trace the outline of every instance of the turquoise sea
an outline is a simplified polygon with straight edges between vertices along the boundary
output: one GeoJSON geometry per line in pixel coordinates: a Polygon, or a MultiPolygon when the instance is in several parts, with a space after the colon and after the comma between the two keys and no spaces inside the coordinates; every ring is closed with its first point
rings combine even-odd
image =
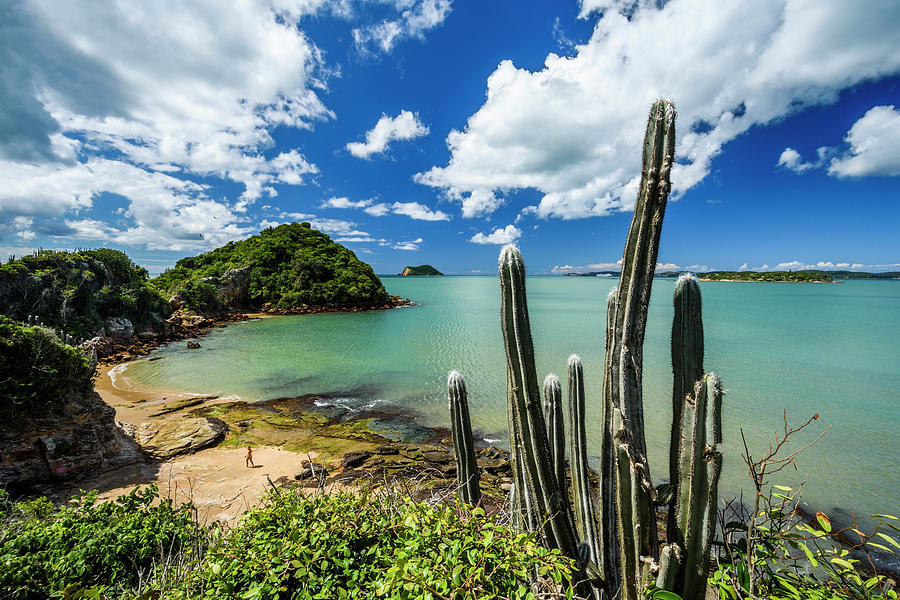
{"type": "MultiPolygon", "coordinates": [[[[809,506],[839,517],[846,508],[863,517],[878,512],[900,513],[900,281],[850,281],[833,284],[702,282],[707,369],[717,372],[725,382],[723,495],[735,495],[751,486],[741,459],[742,431],[753,454],[761,454],[782,428],[784,411],[792,425],[817,414],[821,417],[796,441],[806,443],[830,424],[827,435],[797,458],[798,470],[788,469],[772,477],[771,484],[796,485],[807,476],[803,495],[809,506]]],[[[162,360],[133,362],[119,374],[116,385],[240,396],[248,401],[319,393],[350,407],[382,403],[409,407],[424,425],[449,426],[445,382],[449,370],[460,369],[467,383],[473,426],[479,435],[503,447],[507,444],[505,401],[505,360],[499,325],[499,289],[496,277],[455,276],[439,278],[382,278],[390,293],[413,299],[417,306],[377,312],[276,317],[234,324],[203,337],[200,350],[186,350],[184,342],[154,351],[162,360]]],[[[599,454],[599,406],[604,346],[605,300],[617,277],[529,277],[528,300],[540,378],[552,371],[564,378],[567,356],[577,352],[583,359],[587,387],[589,452],[599,454]]],[[[671,295],[674,279],[655,279],[645,344],[644,403],[652,475],[656,484],[667,474],[672,378],[670,362],[671,295]]]]}

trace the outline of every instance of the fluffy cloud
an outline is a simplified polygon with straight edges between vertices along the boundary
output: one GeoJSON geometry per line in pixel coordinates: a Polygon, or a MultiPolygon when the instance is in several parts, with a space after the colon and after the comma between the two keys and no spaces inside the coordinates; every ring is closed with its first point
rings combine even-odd
{"type": "Polygon", "coordinates": [[[399,140],[409,140],[429,134],[429,128],[420,122],[417,115],[407,110],[403,110],[395,118],[383,114],[374,127],[365,134],[366,139],[365,143],[356,142],[347,143],[346,147],[352,155],[361,158],[368,159],[371,155],[384,152],[392,141],[399,140]]]}
{"type": "Polygon", "coordinates": [[[570,58],[548,55],[543,69],[533,73],[504,60],[488,78],[486,101],[461,131],[453,131],[446,137],[451,156],[447,164],[416,175],[417,182],[442,189],[449,198],[461,203],[464,217],[490,213],[503,201],[497,196],[514,189],[535,188],[544,196],[530,211],[542,217],[579,218],[632,209],[639,177],[640,147],[648,106],[659,96],[670,97],[679,109],[677,159],[672,178],[676,195],[696,185],[708,174],[711,162],[725,144],[754,125],[767,123],[808,106],[836,101],[839,91],[859,82],[900,72],[900,4],[892,0],[874,0],[863,9],[845,2],[800,0],[722,1],[713,12],[702,0],[672,0],[667,3],[583,0],[582,15],[600,11],[592,37],[570,58]]]}
{"type": "Polygon", "coordinates": [[[480,232],[475,235],[468,241],[479,244],[498,244],[502,245],[512,243],[521,237],[521,230],[511,224],[503,228],[498,228],[488,235],[480,232]]]}
{"type": "Polygon", "coordinates": [[[391,248],[399,250],[412,251],[418,251],[420,244],[424,241],[421,237],[414,240],[408,241],[404,241],[398,242],[392,245],[391,244],[391,248]]]}
{"type": "Polygon", "coordinates": [[[385,203],[376,203],[371,199],[352,201],[345,197],[334,197],[323,201],[319,208],[360,209],[371,216],[379,217],[390,213],[407,216],[415,220],[434,221],[445,221],[450,219],[449,215],[439,210],[433,210],[422,204],[415,202],[395,202],[389,205],[385,203]]]}
{"type": "Polygon", "coordinates": [[[354,29],[352,33],[357,48],[363,52],[379,51],[385,53],[390,52],[399,41],[412,37],[423,38],[424,32],[440,25],[447,17],[451,10],[451,0],[388,0],[387,4],[393,4],[396,10],[401,11],[398,18],[385,19],[379,23],[360,28],[354,29]]]}
{"type": "Polygon", "coordinates": [[[847,133],[845,140],[849,145],[849,151],[841,157],[832,160],[828,170],[829,174],[841,177],[859,177],[873,175],[882,175],[893,176],[900,175],[900,112],[893,106],[875,106],[856,122],[847,133]]]}
{"type": "Polygon", "coordinates": [[[275,144],[270,132],[277,127],[309,128],[316,122],[334,117],[318,97],[329,74],[319,51],[296,26],[298,19],[323,8],[324,0],[270,0],[264,3],[237,3],[226,8],[217,3],[143,2],[85,2],[62,5],[46,0],[30,0],[5,10],[0,42],[0,170],[0,218],[35,217],[35,225],[75,239],[102,239],[124,244],[179,250],[209,247],[249,233],[242,216],[248,204],[264,194],[276,195],[275,184],[299,185],[310,181],[319,171],[298,149],[286,149],[275,156],[265,153],[275,144]],[[80,217],[103,192],[124,196],[123,222],[102,224],[80,217]],[[233,203],[207,196],[208,189],[190,176],[219,178],[240,184],[240,198],[233,203]]]}
{"type": "Polygon", "coordinates": [[[801,173],[814,167],[815,163],[804,162],[800,154],[793,148],[787,147],[782,153],[779,158],[777,165],[798,173],[801,173]]]}
{"type": "Polygon", "coordinates": [[[346,209],[363,208],[368,207],[372,204],[372,200],[351,201],[345,197],[333,197],[323,201],[319,208],[335,208],[346,209]]]}
{"type": "Polygon", "coordinates": [[[0,179],[7,186],[0,191],[0,216],[11,217],[30,215],[27,219],[44,218],[38,224],[48,235],[76,240],[102,240],[124,245],[141,245],[151,249],[181,250],[219,245],[252,232],[236,209],[207,197],[205,186],[158,172],[151,172],[123,162],[106,159],[93,158],[75,165],[35,165],[0,161],[0,179]],[[126,225],[115,227],[90,219],[67,219],[62,222],[49,219],[59,215],[81,213],[93,207],[93,197],[103,192],[110,192],[131,200],[119,210],[126,225]]]}
{"type": "Polygon", "coordinates": [[[748,263],[744,263],[739,270],[742,271],[786,271],[791,270],[795,271],[800,270],[844,270],[869,272],[890,271],[900,270],[900,263],[886,264],[871,264],[853,263],[842,261],[837,262],[829,261],[819,261],[815,263],[809,263],[796,260],[786,261],[773,265],[765,264],[755,267],[748,267],[748,263]]]}
{"type": "Polygon", "coordinates": [[[435,211],[430,209],[426,206],[415,202],[404,203],[396,202],[391,205],[391,209],[394,214],[406,215],[415,220],[434,221],[445,221],[450,219],[449,215],[439,210],[435,211]]]}
{"type": "Polygon", "coordinates": [[[366,207],[363,211],[371,216],[380,217],[385,215],[389,213],[390,209],[388,205],[384,203],[379,203],[366,207]]]}

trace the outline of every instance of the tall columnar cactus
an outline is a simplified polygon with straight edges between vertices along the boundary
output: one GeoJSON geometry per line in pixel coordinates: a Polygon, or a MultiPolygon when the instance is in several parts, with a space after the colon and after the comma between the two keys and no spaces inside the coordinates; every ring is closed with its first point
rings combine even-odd
{"type": "Polygon", "coordinates": [[[499,274],[501,293],[501,322],[508,369],[507,402],[510,419],[510,445],[513,450],[513,460],[516,477],[516,491],[524,508],[525,522],[530,530],[537,532],[548,549],[558,548],[565,556],[577,557],[577,540],[573,527],[570,508],[567,496],[560,486],[552,467],[548,440],[539,394],[525,290],[525,266],[519,249],[510,245],[502,249],[499,260],[499,274]]]}
{"type": "Polygon", "coordinates": [[[447,382],[449,406],[451,418],[451,434],[455,452],[458,480],[459,485],[458,494],[463,501],[471,505],[477,505],[481,499],[478,471],[468,407],[466,386],[462,376],[458,371],[454,370],[449,373],[447,382]]]}
{"type": "MultiPolygon", "coordinates": [[[[602,429],[600,468],[601,504],[598,511],[590,506],[585,439],[584,381],[580,361],[574,356],[569,365],[570,455],[579,535],[588,551],[586,571],[595,595],[638,600],[653,577],[659,587],[677,592],[685,599],[702,598],[716,513],[717,487],[722,458],[716,447],[721,440],[721,384],[715,375],[703,373],[703,338],[698,284],[694,278],[681,278],[676,285],[673,330],[673,430],[671,439],[670,472],[674,491],[666,546],[658,549],[654,491],[646,454],[641,384],[644,333],[674,150],[674,107],[666,100],[658,100],[651,109],[644,142],[641,184],[625,248],[619,285],[607,298],[607,329],[601,411],[602,429]]],[[[501,321],[507,357],[509,431],[516,494],[513,512],[527,528],[538,532],[546,546],[578,558],[578,544],[564,483],[558,476],[540,405],[525,294],[525,267],[518,250],[508,245],[500,255],[501,321]]]]}
{"type": "Polygon", "coordinates": [[[612,406],[619,411],[622,423],[616,428],[617,498],[620,537],[622,600],[635,600],[641,592],[641,582],[646,581],[651,565],[646,559],[657,556],[657,531],[652,504],[654,496],[646,454],[646,445],[643,425],[642,372],[643,345],[647,312],[656,265],[661,228],[670,186],[670,175],[674,152],[675,132],[675,110],[670,101],[662,99],[652,105],[644,139],[641,180],[633,217],[626,241],[612,327],[606,334],[613,337],[607,367],[612,406]]]}
{"type": "Polygon", "coordinates": [[[543,385],[544,409],[546,418],[552,466],[561,490],[565,490],[567,485],[565,470],[565,434],[563,418],[562,395],[561,385],[558,377],[551,373],[545,379],[543,385]]]}
{"type": "Polygon", "coordinates": [[[601,565],[599,558],[603,553],[596,525],[595,514],[588,475],[588,464],[585,419],[585,394],[583,368],[580,357],[574,354],[569,357],[567,365],[568,376],[567,397],[567,405],[570,425],[569,448],[570,464],[574,496],[576,529],[582,544],[587,545],[590,561],[596,565],[601,565]]]}
{"type": "Polygon", "coordinates": [[[695,275],[683,274],[677,280],[674,287],[673,300],[674,314],[671,339],[671,354],[673,374],[672,421],[670,444],[670,465],[671,499],[669,503],[669,518],[667,522],[667,537],[669,542],[683,543],[684,534],[676,525],[675,512],[679,481],[679,458],[682,446],[682,433],[681,416],[686,397],[692,393],[695,383],[702,378],[704,373],[703,366],[704,346],[701,296],[699,283],[695,275]]]}

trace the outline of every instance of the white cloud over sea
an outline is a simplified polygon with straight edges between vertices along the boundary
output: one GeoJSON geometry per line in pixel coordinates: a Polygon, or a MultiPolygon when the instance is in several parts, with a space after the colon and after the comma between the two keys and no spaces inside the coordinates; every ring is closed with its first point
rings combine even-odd
{"type": "MultiPolygon", "coordinates": [[[[722,0],[714,10],[703,0],[673,0],[663,3],[599,0],[582,0],[582,17],[597,18],[593,34],[571,57],[548,55],[541,71],[530,71],[503,60],[488,78],[486,100],[461,129],[448,133],[449,160],[415,176],[418,182],[438,189],[460,205],[463,217],[487,216],[504,203],[504,193],[530,187],[543,193],[539,203],[524,210],[542,217],[581,218],[631,209],[639,177],[640,146],[648,107],[659,96],[670,97],[679,109],[676,160],[672,178],[676,197],[699,183],[709,174],[711,162],[722,150],[722,146],[755,125],[766,124],[811,106],[835,102],[840,91],[856,84],[900,72],[900,4],[892,0],[873,0],[862,7],[842,1],[782,0],[722,0]]],[[[836,164],[837,174],[863,173],[870,159],[860,152],[856,161],[836,164]]],[[[871,131],[863,126],[850,144],[871,138],[871,131]]]]}

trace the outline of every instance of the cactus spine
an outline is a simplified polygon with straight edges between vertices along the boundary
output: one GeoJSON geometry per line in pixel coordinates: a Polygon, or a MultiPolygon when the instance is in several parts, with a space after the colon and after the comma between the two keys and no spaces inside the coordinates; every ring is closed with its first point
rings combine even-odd
{"type": "Polygon", "coordinates": [[[587,445],[585,422],[585,397],[583,367],[580,357],[574,354],[569,357],[567,365],[568,376],[567,403],[570,427],[569,452],[574,498],[576,528],[582,543],[587,545],[589,552],[589,559],[596,565],[600,565],[599,558],[603,553],[598,537],[594,509],[588,476],[587,445]]]}
{"type": "Polygon", "coordinates": [[[558,377],[551,373],[545,379],[543,385],[544,409],[547,422],[547,431],[553,470],[561,490],[565,490],[567,486],[565,470],[565,434],[563,418],[562,397],[561,385],[558,377]]]}
{"type": "Polygon", "coordinates": [[[455,452],[458,482],[458,494],[463,501],[471,505],[477,505],[481,499],[478,471],[468,407],[465,383],[461,374],[456,370],[449,372],[447,384],[449,405],[451,418],[451,434],[455,452]]]}

